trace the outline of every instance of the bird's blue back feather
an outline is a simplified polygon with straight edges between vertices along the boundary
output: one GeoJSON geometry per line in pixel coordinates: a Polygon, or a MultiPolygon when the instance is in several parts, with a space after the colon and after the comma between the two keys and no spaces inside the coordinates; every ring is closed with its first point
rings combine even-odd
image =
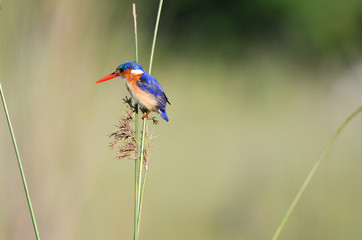
{"type": "Polygon", "coordinates": [[[138,87],[142,90],[150,93],[155,96],[156,100],[157,98],[158,105],[157,107],[161,109],[165,108],[168,101],[168,100],[163,90],[163,89],[156,79],[151,75],[147,73],[143,73],[140,79],[141,80],[137,82],[138,87]]]}

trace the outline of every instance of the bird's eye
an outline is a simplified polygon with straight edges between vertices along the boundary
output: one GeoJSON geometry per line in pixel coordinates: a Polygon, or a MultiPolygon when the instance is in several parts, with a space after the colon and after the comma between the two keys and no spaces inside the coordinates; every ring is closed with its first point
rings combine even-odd
{"type": "Polygon", "coordinates": [[[118,69],[121,74],[124,70],[124,68],[120,68],[118,69]]]}

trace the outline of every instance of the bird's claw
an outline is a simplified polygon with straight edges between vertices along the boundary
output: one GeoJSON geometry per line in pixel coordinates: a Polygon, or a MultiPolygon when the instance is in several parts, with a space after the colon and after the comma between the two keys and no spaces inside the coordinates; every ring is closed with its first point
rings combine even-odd
{"type": "Polygon", "coordinates": [[[124,99],[123,97],[124,104],[125,103],[129,105],[131,109],[133,109],[134,112],[135,110],[135,106],[132,101],[132,98],[128,98],[126,95],[124,99]]]}

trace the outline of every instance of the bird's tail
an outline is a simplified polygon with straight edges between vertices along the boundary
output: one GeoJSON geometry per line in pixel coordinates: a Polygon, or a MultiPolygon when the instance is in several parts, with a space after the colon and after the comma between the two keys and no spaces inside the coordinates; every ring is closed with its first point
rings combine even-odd
{"type": "Polygon", "coordinates": [[[160,109],[159,112],[162,117],[165,121],[169,121],[168,117],[166,113],[165,109],[160,109]]]}

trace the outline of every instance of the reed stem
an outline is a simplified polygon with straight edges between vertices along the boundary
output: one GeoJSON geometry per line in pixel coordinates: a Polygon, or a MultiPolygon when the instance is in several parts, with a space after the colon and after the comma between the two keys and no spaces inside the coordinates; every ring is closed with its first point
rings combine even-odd
{"type": "MultiPolygon", "coordinates": [[[[143,124],[142,131],[141,142],[139,142],[138,137],[138,106],[136,103],[136,111],[135,116],[136,120],[135,127],[136,134],[135,135],[136,139],[136,143],[139,150],[139,156],[136,161],[135,174],[135,217],[134,236],[134,240],[138,240],[139,238],[140,223],[142,206],[143,195],[144,191],[145,181],[147,173],[146,169],[144,169],[144,157],[145,143],[145,139],[147,124],[147,118],[143,118],[143,124]]],[[[151,74],[154,53],[157,35],[160,17],[163,1],[164,0],[160,0],[159,5],[157,17],[155,27],[150,59],[149,70],[149,74],[151,74]]],[[[136,62],[138,62],[138,53],[137,32],[136,15],[136,11],[135,4],[133,4],[133,10],[135,33],[136,59],[136,62]]]]}
{"type": "Polygon", "coordinates": [[[147,171],[143,171],[144,169],[144,153],[145,139],[145,135],[147,124],[147,118],[144,118],[143,121],[142,133],[141,144],[141,148],[139,157],[139,161],[140,165],[139,166],[138,193],[138,211],[137,222],[138,226],[137,227],[139,232],[140,225],[141,213],[143,196],[144,188],[145,172],[147,171]]]}
{"type": "Polygon", "coordinates": [[[134,26],[135,42],[135,60],[138,64],[138,42],[137,25],[137,20],[136,9],[136,5],[137,4],[133,3],[133,10],[134,26]]]}
{"type": "Polygon", "coordinates": [[[162,8],[163,2],[163,0],[160,0],[159,5],[157,17],[155,27],[153,40],[151,52],[150,59],[149,70],[149,74],[151,74],[152,68],[153,59],[155,46],[157,37],[159,22],[162,8]]]}
{"type": "Polygon", "coordinates": [[[33,209],[29,192],[26,179],[21,160],[15,137],[12,126],[11,122],[6,103],[2,87],[0,82],[0,93],[4,110],[6,117],[13,144],[18,164],[21,177],[28,205],[29,211],[31,216],[34,232],[37,240],[40,240],[39,232],[38,229],[35,216],[33,209]]]}
{"type": "Polygon", "coordinates": [[[298,192],[287,211],[272,238],[272,240],[277,240],[284,227],[288,220],[290,216],[310,182],[321,163],[325,158],[331,147],[335,141],[342,131],[351,120],[362,111],[362,106],[361,106],[348,117],[337,130],[329,141],[328,143],[322,152],[320,156],[312,168],[307,176],[298,192]]]}
{"type": "MultiPolygon", "coordinates": [[[[134,200],[134,240],[138,240],[139,229],[137,228],[139,227],[138,220],[139,211],[138,204],[138,196],[139,174],[139,159],[137,154],[136,152],[135,169],[135,179],[134,200]]],[[[137,24],[136,4],[134,2],[133,4],[133,14],[134,23],[135,45],[135,59],[137,63],[138,61],[138,43],[137,24]]],[[[135,103],[135,141],[138,149],[140,148],[139,139],[139,123],[138,118],[139,112],[139,108],[137,103],[135,103]]]]}

